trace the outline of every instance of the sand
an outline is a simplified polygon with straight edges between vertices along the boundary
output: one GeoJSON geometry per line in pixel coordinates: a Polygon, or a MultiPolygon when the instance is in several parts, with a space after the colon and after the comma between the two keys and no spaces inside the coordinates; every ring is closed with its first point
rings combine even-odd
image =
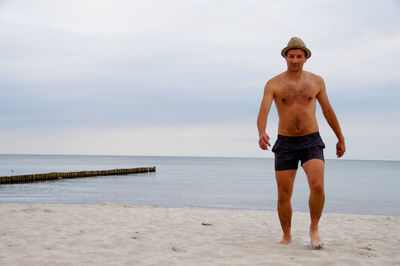
{"type": "Polygon", "coordinates": [[[182,208],[178,209],[127,205],[15,205],[5,204],[0,206],[0,265],[275,265],[400,265],[400,217],[341,214],[324,214],[320,224],[320,232],[326,246],[320,250],[309,249],[308,227],[309,219],[307,213],[295,213],[293,219],[293,243],[287,246],[278,245],[281,235],[280,227],[276,212],[243,210],[221,210],[190,208],[182,208]]]}

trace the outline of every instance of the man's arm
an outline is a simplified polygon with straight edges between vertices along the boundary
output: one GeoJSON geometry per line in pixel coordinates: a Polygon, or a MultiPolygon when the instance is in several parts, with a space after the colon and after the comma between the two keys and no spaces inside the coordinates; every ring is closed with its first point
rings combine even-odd
{"type": "Polygon", "coordinates": [[[257,123],[259,135],[259,145],[261,149],[266,150],[269,148],[267,147],[272,145],[269,142],[269,137],[266,133],[267,118],[269,113],[272,102],[274,97],[273,92],[271,85],[271,81],[268,81],[264,88],[264,93],[259,112],[257,120],[257,123]]]}
{"type": "Polygon", "coordinates": [[[322,78],[318,77],[318,82],[320,85],[320,91],[317,96],[317,99],[321,107],[323,114],[329,125],[331,127],[338,139],[338,142],[336,146],[336,154],[338,158],[342,157],[346,149],[344,137],[342,133],[341,128],[335,113],[329,101],[326,91],[326,89],[324,81],[322,78]]]}

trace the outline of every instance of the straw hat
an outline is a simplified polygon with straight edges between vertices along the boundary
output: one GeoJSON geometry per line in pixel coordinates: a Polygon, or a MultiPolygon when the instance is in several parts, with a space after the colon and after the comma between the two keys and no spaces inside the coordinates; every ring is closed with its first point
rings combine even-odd
{"type": "Polygon", "coordinates": [[[305,51],[306,55],[306,59],[310,58],[311,56],[311,52],[306,46],[304,42],[300,38],[296,37],[292,37],[286,47],[282,49],[281,54],[284,57],[286,57],[286,54],[288,50],[293,49],[301,49],[305,51]]]}

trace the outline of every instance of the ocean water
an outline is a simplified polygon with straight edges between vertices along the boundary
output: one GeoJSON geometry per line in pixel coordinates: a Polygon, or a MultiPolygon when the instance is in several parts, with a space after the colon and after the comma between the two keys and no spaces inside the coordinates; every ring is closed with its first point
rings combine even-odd
{"type": "MultiPolygon", "coordinates": [[[[50,172],[59,171],[104,170],[108,169],[156,166],[157,172],[122,176],[111,176],[70,179],[22,184],[0,185],[0,203],[50,203],[73,204],[94,204],[111,203],[158,206],[174,208],[179,207],[197,207],[231,209],[276,210],[277,189],[275,180],[273,159],[251,158],[173,157],[116,156],[50,155],[0,155],[0,176],[50,172]]],[[[325,183],[326,200],[324,212],[352,213],[380,215],[400,215],[400,178],[400,161],[362,161],[337,159],[339,160],[326,160],[325,183]]],[[[309,191],[306,176],[300,167],[296,177],[292,203],[294,211],[308,211],[308,199],[309,191]]]]}

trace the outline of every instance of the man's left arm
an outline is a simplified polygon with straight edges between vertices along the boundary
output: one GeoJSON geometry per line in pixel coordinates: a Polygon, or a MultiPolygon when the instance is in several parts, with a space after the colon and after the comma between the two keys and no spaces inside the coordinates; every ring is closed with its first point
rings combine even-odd
{"type": "Polygon", "coordinates": [[[341,128],[335,113],[329,101],[326,91],[326,89],[324,81],[321,77],[318,77],[318,82],[320,89],[320,90],[317,96],[317,99],[321,107],[323,114],[329,125],[331,127],[338,139],[338,142],[336,146],[336,154],[338,158],[342,157],[346,150],[345,141],[344,137],[342,133],[341,128]]]}

